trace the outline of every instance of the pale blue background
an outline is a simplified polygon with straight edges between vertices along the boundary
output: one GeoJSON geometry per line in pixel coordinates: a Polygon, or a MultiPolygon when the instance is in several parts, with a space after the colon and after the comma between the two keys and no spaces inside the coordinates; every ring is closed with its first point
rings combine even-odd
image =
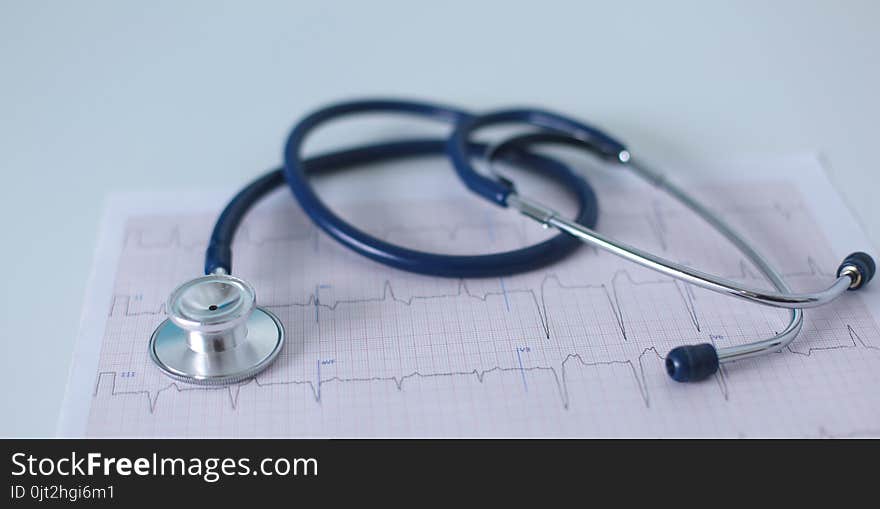
{"type": "Polygon", "coordinates": [[[435,98],[477,109],[520,103],[538,104],[582,116],[624,137],[639,152],[656,158],[689,161],[715,155],[781,153],[820,148],[831,163],[830,177],[876,242],[880,237],[876,153],[880,114],[880,2],[730,2],[392,1],[341,2],[0,2],[0,217],[3,221],[2,278],[2,415],[0,435],[53,435],[92,258],[103,196],[110,190],[157,190],[224,182],[241,182],[279,161],[282,141],[296,116],[325,102],[354,95],[397,94],[435,98]]]}

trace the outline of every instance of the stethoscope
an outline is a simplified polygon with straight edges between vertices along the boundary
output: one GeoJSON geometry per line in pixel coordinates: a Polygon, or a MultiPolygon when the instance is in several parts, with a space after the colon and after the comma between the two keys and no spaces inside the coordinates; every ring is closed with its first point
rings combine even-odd
{"type": "Polygon", "coordinates": [[[286,182],[305,213],[328,235],[360,254],[378,262],[407,271],[437,276],[468,278],[499,276],[537,269],[563,258],[584,242],[661,273],[699,287],[765,305],[791,309],[787,326],[773,336],[741,345],[720,348],[711,343],[680,346],[670,351],[665,360],[666,371],[676,382],[700,381],[714,374],[721,364],[778,352],[795,340],[803,325],[803,309],[825,305],[849,290],[861,289],[874,275],[875,263],[867,253],[855,252],[842,260],[832,284],[819,292],[793,293],[779,273],[749,243],[718,216],[658,172],[632,156],[622,143],[593,127],[562,115],[534,109],[512,109],[478,115],[431,103],[397,100],[364,100],[336,104],[307,115],[292,129],[284,153],[284,166],[257,178],[234,196],[216,221],[206,252],[204,274],[174,289],[166,306],[168,317],[153,333],[149,347],[151,358],[166,375],[183,382],[210,385],[237,383],[252,377],[270,365],[282,349],[286,338],[281,321],[269,311],[256,305],[256,292],[249,283],[232,275],[232,240],[244,216],[263,197],[286,182]],[[538,244],[506,252],[466,256],[429,253],[402,247],[374,237],[341,219],[322,201],[310,184],[309,177],[372,163],[437,154],[447,155],[461,181],[473,192],[499,206],[515,210],[546,228],[553,227],[561,233],[538,244]],[[727,238],[759,269],[775,288],[775,292],[747,286],[651,254],[593,231],[598,215],[597,196],[588,181],[557,160],[530,150],[534,146],[550,144],[574,146],[628,169],[681,202],[727,238]],[[303,159],[303,143],[315,128],[342,117],[372,113],[387,113],[426,117],[453,125],[449,139],[412,139],[368,145],[303,159]],[[549,206],[519,194],[513,182],[493,169],[499,161],[554,179],[575,195],[579,209],[573,220],[564,217],[549,206]],[[524,124],[536,129],[490,146],[471,141],[478,130],[505,124],[524,124]],[[476,171],[475,160],[489,166],[488,175],[476,171]]]}

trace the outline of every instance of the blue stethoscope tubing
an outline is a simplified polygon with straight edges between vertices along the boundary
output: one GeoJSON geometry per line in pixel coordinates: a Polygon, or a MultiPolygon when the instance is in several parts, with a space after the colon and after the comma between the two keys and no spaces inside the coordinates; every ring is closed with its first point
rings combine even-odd
{"type": "Polygon", "coordinates": [[[292,129],[284,151],[284,166],[257,178],[236,195],[219,216],[206,251],[205,274],[232,274],[232,243],[235,232],[247,211],[267,193],[286,183],[303,210],[320,229],[354,251],[380,263],[408,271],[437,276],[469,278],[498,276],[536,269],[548,265],[570,253],[583,241],[662,273],[714,291],[768,305],[791,309],[791,323],[775,336],[747,344],[720,348],[710,343],[674,348],[666,358],[666,369],[676,381],[696,381],[713,375],[721,363],[777,352],[792,342],[801,329],[803,318],[802,308],[826,304],[846,291],[863,287],[875,273],[873,258],[862,252],[852,253],[841,263],[834,284],[820,292],[793,294],[782,278],[745,239],[732,230],[722,219],[649,167],[633,161],[625,145],[594,127],[563,115],[536,109],[510,109],[477,116],[455,108],[425,102],[398,100],[361,100],[335,104],[307,115],[292,129]],[[463,256],[428,253],[391,244],[348,224],[326,206],[311,186],[309,176],[352,166],[445,153],[449,158],[457,175],[468,189],[498,206],[514,208],[531,219],[560,230],[560,234],[538,244],[506,252],[463,256]],[[773,292],[749,287],[675,263],[593,232],[598,216],[597,196],[587,180],[556,160],[531,151],[530,146],[543,143],[575,145],[603,158],[629,167],[638,175],[677,198],[725,236],[757,266],[777,289],[773,292]],[[302,156],[304,142],[314,129],[337,118],[371,113],[398,114],[421,117],[451,124],[453,133],[446,139],[401,140],[351,148],[307,159],[302,156]],[[573,192],[578,202],[578,214],[573,220],[565,219],[549,207],[519,195],[512,182],[498,175],[481,175],[472,164],[475,157],[491,163],[497,158],[554,179],[573,192]],[[539,131],[517,136],[491,147],[471,141],[476,130],[500,124],[525,124],[539,131]]]}
{"type": "MultiPolygon", "coordinates": [[[[306,214],[326,233],[351,249],[373,260],[399,269],[428,275],[450,277],[493,277],[533,270],[558,260],[576,248],[579,243],[567,235],[561,234],[540,243],[511,251],[479,255],[448,255],[428,253],[395,245],[360,230],[343,220],[324,204],[308,181],[312,163],[302,158],[303,143],[313,130],[326,122],[347,116],[379,113],[413,115],[456,125],[473,116],[458,109],[428,103],[396,100],[372,100],[341,103],[317,111],[303,118],[292,131],[286,144],[284,174],[288,185],[306,214]]],[[[525,169],[536,171],[559,182],[573,192],[578,203],[577,221],[585,225],[595,225],[598,217],[597,198],[591,186],[585,179],[554,159],[527,152],[519,151],[511,156],[510,162],[525,169]]],[[[376,160],[416,155],[416,153],[405,153],[409,141],[384,146],[376,160]]],[[[473,171],[458,174],[467,182],[494,182],[473,171]]],[[[473,157],[485,153],[486,146],[467,142],[467,153],[473,157]]],[[[426,152],[444,153],[445,141],[440,144],[432,144],[426,152]]]]}
{"type": "MultiPolygon", "coordinates": [[[[284,168],[279,168],[268,172],[248,184],[231,199],[216,221],[205,255],[204,273],[209,275],[218,271],[232,274],[232,243],[241,221],[250,209],[266,195],[288,183],[299,200],[303,196],[315,205],[304,209],[311,219],[326,232],[350,248],[375,260],[406,270],[427,274],[452,277],[488,277],[526,271],[557,261],[579,246],[577,240],[563,234],[529,247],[502,253],[468,256],[435,255],[407,249],[387,243],[349,225],[336,215],[322,202],[308,182],[308,177],[356,166],[407,158],[444,154],[447,139],[415,139],[368,145],[317,156],[300,162],[300,171],[293,180],[286,180],[284,168]],[[379,252],[388,254],[380,257],[369,256],[379,252]]],[[[598,217],[598,206],[595,193],[587,181],[571,172],[566,166],[553,159],[530,153],[520,152],[512,156],[521,167],[536,171],[567,184],[576,195],[579,206],[577,220],[585,225],[595,225],[598,217]]],[[[485,152],[486,145],[472,144],[469,150],[475,155],[485,152]]]]}

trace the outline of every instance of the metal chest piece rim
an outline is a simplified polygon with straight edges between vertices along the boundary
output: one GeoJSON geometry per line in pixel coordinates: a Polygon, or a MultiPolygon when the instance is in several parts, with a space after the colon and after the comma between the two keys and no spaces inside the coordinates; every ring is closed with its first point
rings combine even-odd
{"type": "Polygon", "coordinates": [[[267,368],[277,357],[283,347],[285,336],[282,324],[274,314],[256,305],[256,294],[252,286],[244,280],[225,274],[211,274],[187,281],[173,291],[166,305],[168,316],[154,331],[149,344],[150,358],[164,374],[178,381],[200,385],[227,385],[249,379],[267,368]]]}

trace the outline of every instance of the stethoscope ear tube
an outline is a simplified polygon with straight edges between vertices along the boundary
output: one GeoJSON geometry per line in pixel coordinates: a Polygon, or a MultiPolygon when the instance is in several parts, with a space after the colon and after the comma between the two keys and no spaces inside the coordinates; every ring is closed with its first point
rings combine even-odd
{"type": "Polygon", "coordinates": [[[515,191],[509,182],[482,176],[472,165],[471,156],[466,149],[474,132],[481,128],[500,124],[523,123],[542,128],[551,132],[564,133],[566,138],[590,147],[593,152],[606,159],[625,162],[629,160],[629,153],[623,143],[589,125],[558,115],[538,110],[517,109],[499,111],[477,116],[463,117],[456,125],[447,143],[447,153],[460,179],[472,191],[490,201],[505,207],[507,198],[515,191]]]}
{"type": "Polygon", "coordinates": [[[735,245],[754,264],[758,267],[776,288],[776,293],[744,286],[736,282],[679,264],[602,235],[583,225],[564,218],[550,207],[512,192],[499,204],[513,208],[546,227],[553,227],[591,245],[671,277],[717,292],[766,305],[791,309],[790,321],[785,329],[772,337],[747,344],[717,349],[713,344],[688,345],[674,349],[667,355],[666,370],[674,380],[684,382],[701,380],[715,373],[720,364],[779,351],[795,339],[802,326],[803,316],[802,308],[827,304],[845,292],[863,287],[873,276],[875,265],[872,257],[862,252],[850,254],[839,267],[837,279],[825,290],[809,293],[792,293],[779,273],[741,236],[716,214],[669,181],[661,174],[634,160],[623,144],[606,135],[595,135],[594,128],[554,113],[519,109],[495,112],[462,121],[453,132],[448,143],[451,159],[465,184],[477,193],[482,194],[467,177],[473,170],[471,159],[461,149],[478,128],[499,124],[525,123],[542,131],[511,137],[487,152],[490,166],[493,159],[513,148],[542,143],[551,143],[577,146],[606,159],[617,152],[616,161],[657,187],[661,188],[705,220],[735,245]]]}
{"type": "Polygon", "coordinates": [[[866,253],[862,252],[856,252],[847,256],[840,265],[837,272],[838,277],[850,276],[852,280],[848,290],[858,290],[868,283],[873,277],[875,272],[876,266],[872,257],[866,253]]]}

